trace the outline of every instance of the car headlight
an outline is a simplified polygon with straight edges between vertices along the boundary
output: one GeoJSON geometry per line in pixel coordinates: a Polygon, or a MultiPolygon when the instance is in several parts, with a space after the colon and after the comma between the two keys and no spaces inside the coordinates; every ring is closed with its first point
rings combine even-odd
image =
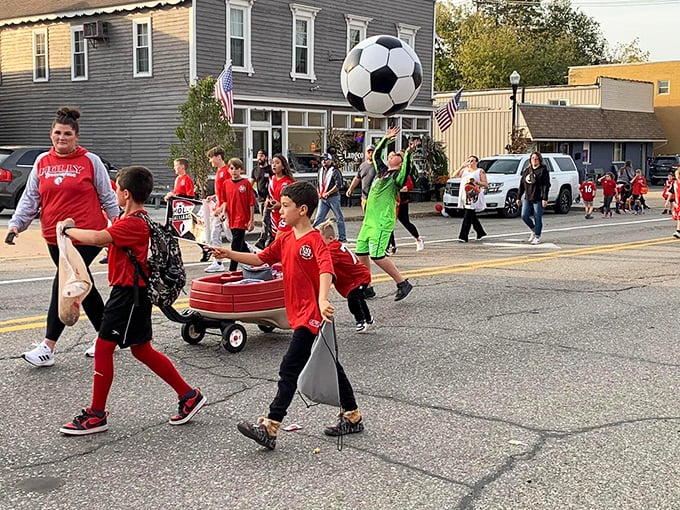
{"type": "Polygon", "coordinates": [[[487,193],[498,193],[501,189],[503,185],[503,183],[489,183],[488,186],[487,193]]]}

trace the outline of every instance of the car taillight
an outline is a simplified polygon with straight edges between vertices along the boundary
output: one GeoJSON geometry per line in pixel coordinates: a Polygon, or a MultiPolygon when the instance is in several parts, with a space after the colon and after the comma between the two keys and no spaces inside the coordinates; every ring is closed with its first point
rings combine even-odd
{"type": "Polygon", "coordinates": [[[0,168],[0,182],[11,182],[12,180],[12,172],[9,170],[4,169],[0,168]]]}

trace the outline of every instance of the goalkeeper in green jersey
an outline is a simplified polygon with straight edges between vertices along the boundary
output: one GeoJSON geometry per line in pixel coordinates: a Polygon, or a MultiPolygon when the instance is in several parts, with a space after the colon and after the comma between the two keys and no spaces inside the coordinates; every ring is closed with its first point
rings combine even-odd
{"type": "Polygon", "coordinates": [[[356,243],[356,255],[368,268],[371,260],[394,280],[398,286],[394,301],[399,301],[405,298],[412,289],[412,285],[402,276],[393,262],[385,254],[388,243],[396,222],[396,215],[397,197],[406,180],[412,154],[410,145],[404,154],[400,152],[391,152],[387,154],[390,143],[394,141],[400,130],[400,127],[391,127],[375,147],[373,161],[376,171],[376,175],[372,183],[367,199],[364,219],[356,243]]]}

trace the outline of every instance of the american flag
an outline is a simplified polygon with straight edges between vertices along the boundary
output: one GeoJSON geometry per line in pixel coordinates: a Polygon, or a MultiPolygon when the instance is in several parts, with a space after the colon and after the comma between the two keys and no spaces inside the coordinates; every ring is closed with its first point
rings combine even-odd
{"type": "Polygon", "coordinates": [[[222,72],[219,76],[215,84],[214,96],[221,103],[223,111],[224,118],[232,122],[234,110],[233,101],[233,82],[232,65],[230,61],[228,66],[222,72]]]}
{"type": "Polygon", "coordinates": [[[463,88],[461,87],[452,99],[443,106],[435,111],[434,115],[440,130],[442,132],[446,131],[452,124],[456,111],[458,110],[463,88]]]}

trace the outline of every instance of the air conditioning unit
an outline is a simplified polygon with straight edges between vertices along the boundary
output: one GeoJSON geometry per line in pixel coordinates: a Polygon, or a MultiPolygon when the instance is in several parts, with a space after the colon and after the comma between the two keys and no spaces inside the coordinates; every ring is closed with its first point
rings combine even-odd
{"type": "Polygon", "coordinates": [[[108,23],[101,21],[97,21],[93,22],[83,23],[83,33],[85,39],[96,40],[104,40],[108,39],[108,23]]]}

